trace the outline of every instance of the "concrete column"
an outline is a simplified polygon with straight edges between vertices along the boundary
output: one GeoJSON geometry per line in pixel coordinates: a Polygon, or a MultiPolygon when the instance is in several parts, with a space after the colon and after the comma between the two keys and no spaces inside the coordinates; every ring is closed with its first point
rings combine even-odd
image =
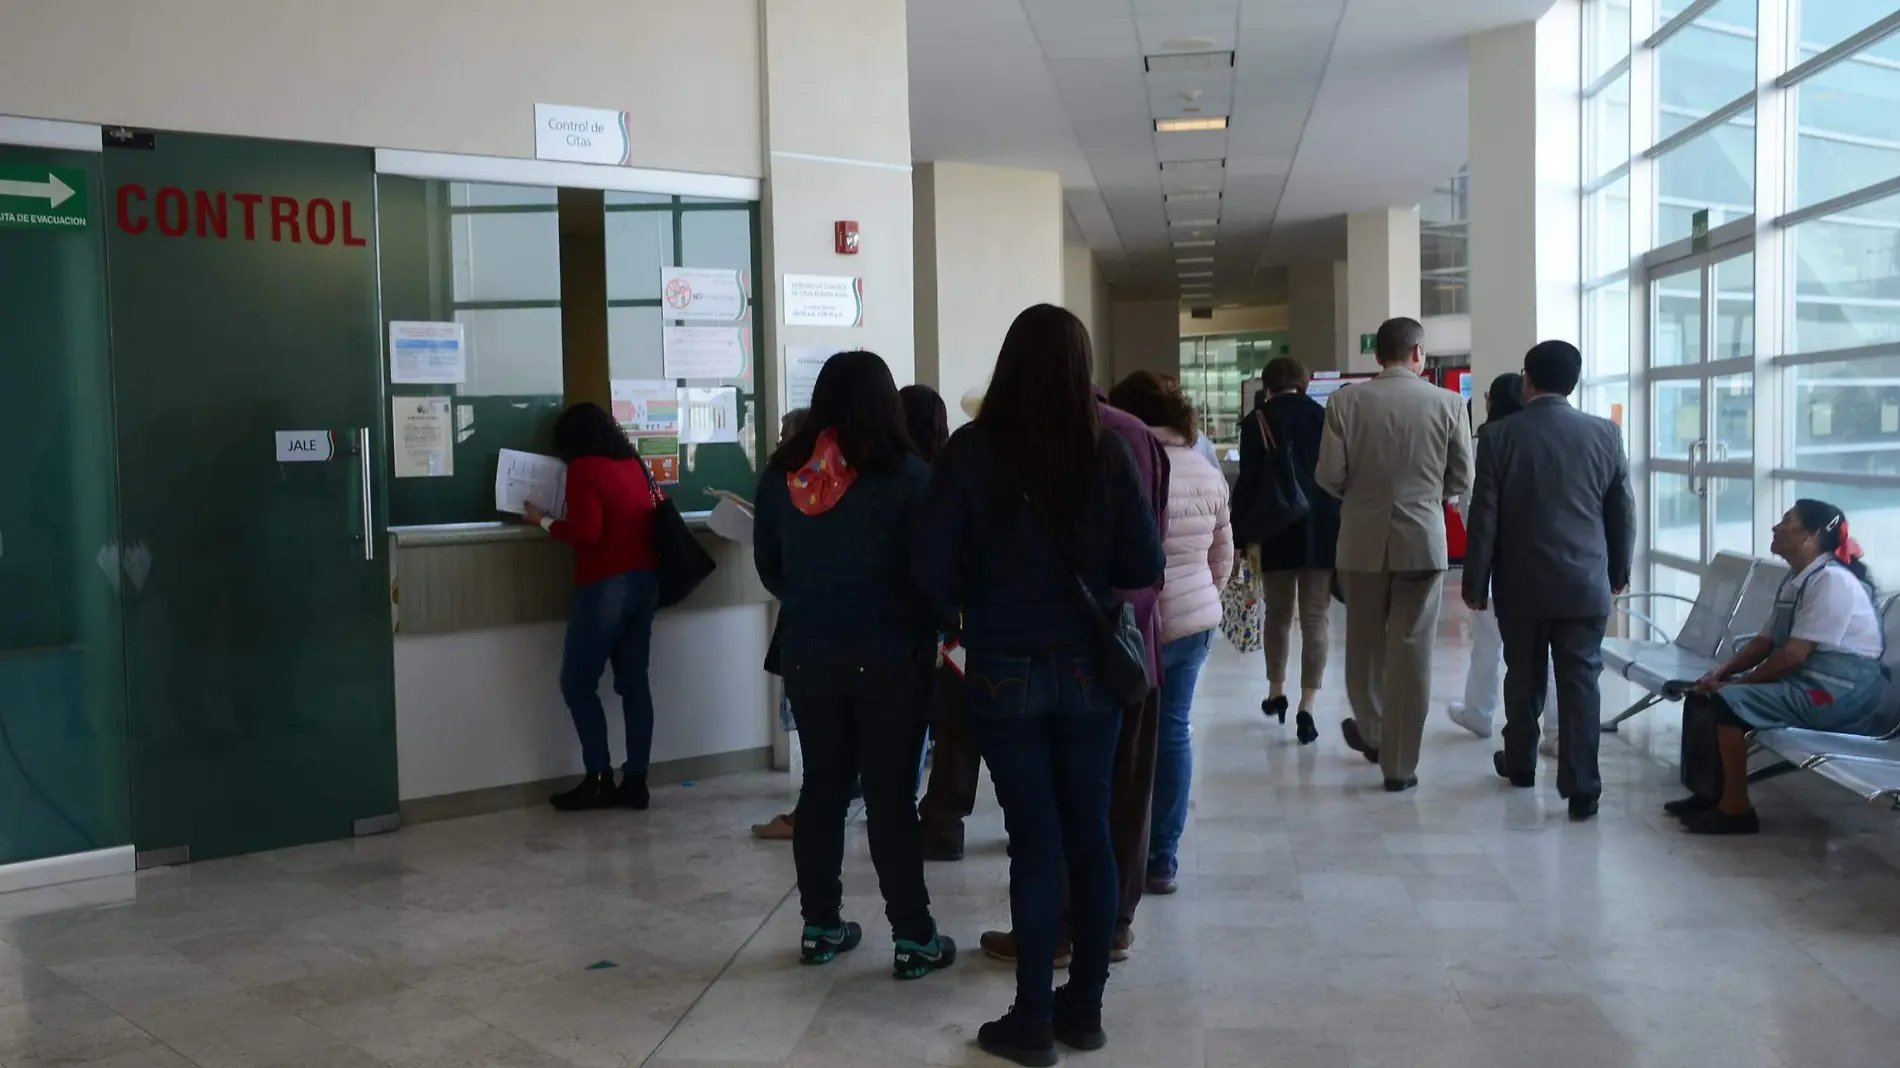
{"type": "Polygon", "coordinates": [[[1344,351],[1341,324],[1345,308],[1343,285],[1344,264],[1332,260],[1293,265],[1289,270],[1289,319],[1291,354],[1311,371],[1342,370],[1340,359],[1344,351]]]}
{"type": "Polygon", "coordinates": [[[1039,303],[1063,304],[1065,300],[1064,210],[1060,180],[1055,173],[942,161],[918,164],[913,179],[915,210],[916,380],[933,386],[946,398],[953,426],[966,420],[959,402],[968,391],[986,387],[1007,327],[1024,308],[1039,303]]]}
{"type": "Polygon", "coordinates": [[[1167,376],[1180,376],[1180,305],[1177,300],[1120,300],[1113,304],[1110,319],[1113,338],[1113,373],[1110,377],[1111,383],[1139,370],[1149,370],[1167,376]]]}
{"type": "Polygon", "coordinates": [[[1106,281],[1091,249],[1081,242],[1076,234],[1064,247],[1064,305],[1088,326],[1095,355],[1095,378],[1098,385],[1108,386],[1113,368],[1112,333],[1109,326],[1111,303],[1106,281]]]}
{"type": "MultiPolygon", "coordinates": [[[[1521,369],[1525,351],[1546,338],[1580,342],[1580,203],[1578,189],[1581,143],[1578,64],[1580,19],[1576,3],[1562,0],[1542,18],[1470,37],[1470,154],[1471,362],[1475,390],[1481,392],[1496,375],[1521,369]]],[[[1482,419],[1482,405],[1473,414],[1482,419]]]]}
{"type": "Polygon", "coordinates": [[[1377,370],[1375,354],[1362,351],[1361,336],[1374,333],[1383,322],[1394,317],[1419,317],[1421,308],[1419,215],[1416,206],[1408,208],[1390,208],[1351,213],[1347,217],[1348,242],[1346,303],[1348,334],[1339,340],[1345,345],[1339,369],[1357,372],[1377,370]]]}
{"type": "Polygon", "coordinates": [[[758,281],[762,310],[755,339],[762,394],[771,400],[771,411],[759,415],[774,426],[784,407],[783,356],[787,344],[871,349],[886,360],[900,386],[914,380],[913,231],[905,0],[775,0],[759,4],[765,112],[764,278],[758,281]],[[783,326],[781,308],[782,278],[788,273],[859,277],[863,284],[863,326],[783,326]],[[834,224],[846,220],[860,223],[860,253],[846,256],[835,253],[834,224]]]}

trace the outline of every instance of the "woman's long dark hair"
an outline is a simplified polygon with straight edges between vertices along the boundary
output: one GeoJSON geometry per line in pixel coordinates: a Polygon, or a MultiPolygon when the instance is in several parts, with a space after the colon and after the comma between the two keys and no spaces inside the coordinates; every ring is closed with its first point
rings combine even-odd
{"type": "Polygon", "coordinates": [[[1498,420],[1523,410],[1524,406],[1522,398],[1523,380],[1521,373],[1507,372],[1494,378],[1487,393],[1488,420],[1498,420]]]}
{"type": "Polygon", "coordinates": [[[1050,304],[1037,304],[1017,315],[1004,340],[975,424],[987,429],[996,452],[999,493],[1012,504],[1026,496],[1048,511],[1064,537],[1077,536],[1094,481],[1085,475],[1100,470],[1100,420],[1093,384],[1093,354],[1087,329],[1074,314],[1050,304]]]}
{"type": "Polygon", "coordinates": [[[934,465],[941,454],[949,436],[946,405],[940,394],[930,386],[914,383],[899,390],[899,398],[908,433],[920,457],[927,463],[934,465]]]}
{"type": "Polygon", "coordinates": [[[894,472],[905,456],[917,453],[905,427],[894,379],[882,358],[868,351],[858,350],[830,356],[815,382],[810,407],[795,433],[773,453],[769,463],[770,470],[794,472],[809,462],[819,437],[825,430],[834,430],[845,462],[852,468],[872,475],[894,472]]]}
{"type": "MultiPolygon", "coordinates": [[[[1818,535],[1819,547],[1827,556],[1836,557],[1849,534],[1847,517],[1840,508],[1824,501],[1803,498],[1796,501],[1793,508],[1804,529],[1818,535]]],[[[1870,582],[1869,570],[1861,557],[1857,556],[1840,562],[1863,583],[1870,582]]]]}
{"type": "Polygon", "coordinates": [[[569,463],[585,457],[601,457],[617,460],[633,459],[638,453],[621,428],[607,411],[592,402],[579,402],[567,408],[556,421],[553,431],[555,451],[562,460],[569,463]]]}

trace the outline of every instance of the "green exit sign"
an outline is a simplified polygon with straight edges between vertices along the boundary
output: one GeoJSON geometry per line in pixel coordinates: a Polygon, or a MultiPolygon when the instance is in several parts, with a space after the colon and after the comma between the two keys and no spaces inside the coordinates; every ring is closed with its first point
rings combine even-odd
{"type": "Polygon", "coordinates": [[[1369,354],[1376,353],[1377,349],[1377,334],[1362,334],[1360,337],[1360,350],[1361,354],[1369,354]]]}
{"type": "Polygon", "coordinates": [[[65,230],[86,228],[89,223],[89,208],[84,170],[74,168],[0,163],[0,228],[65,230]]]}

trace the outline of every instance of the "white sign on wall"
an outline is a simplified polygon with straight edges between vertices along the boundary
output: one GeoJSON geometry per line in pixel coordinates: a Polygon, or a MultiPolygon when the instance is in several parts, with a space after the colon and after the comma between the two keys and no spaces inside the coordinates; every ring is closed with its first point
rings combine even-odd
{"type": "Polygon", "coordinates": [[[838,326],[859,327],[863,325],[862,279],[849,276],[823,276],[786,274],[783,280],[783,323],[788,326],[838,326]]]}
{"type": "Polygon", "coordinates": [[[464,326],[458,322],[427,322],[393,321],[389,323],[390,379],[393,384],[461,384],[465,382],[467,366],[464,326]]]}
{"type": "Polygon", "coordinates": [[[744,318],[748,309],[744,273],[736,270],[665,266],[661,268],[661,290],[664,318],[671,320],[706,320],[736,322],[744,318]]]}
{"type": "Polygon", "coordinates": [[[739,378],[745,374],[749,349],[749,331],[743,327],[703,327],[666,325],[662,332],[664,375],[670,379],[718,379],[739,378]]]}
{"type": "Polygon", "coordinates": [[[309,462],[328,462],[334,457],[334,442],[331,432],[326,430],[306,431],[275,431],[275,456],[278,463],[309,462]]]}
{"type": "Polygon", "coordinates": [[[537,159],[625,166],[630,165],[631,155],[628,113],[605,109],[536,103],[535,108],[535,146],[537,159]]]}

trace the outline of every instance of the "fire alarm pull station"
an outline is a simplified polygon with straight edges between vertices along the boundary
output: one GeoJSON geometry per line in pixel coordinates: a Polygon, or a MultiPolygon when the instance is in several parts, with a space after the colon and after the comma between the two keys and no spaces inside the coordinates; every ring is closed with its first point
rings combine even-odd
{"type": "Polygon", "coordinates": [[[859,224],[855,221],[838,221],[835,225],[835,252],[840,255],[858,255],[860,245],[859,224]]]}

